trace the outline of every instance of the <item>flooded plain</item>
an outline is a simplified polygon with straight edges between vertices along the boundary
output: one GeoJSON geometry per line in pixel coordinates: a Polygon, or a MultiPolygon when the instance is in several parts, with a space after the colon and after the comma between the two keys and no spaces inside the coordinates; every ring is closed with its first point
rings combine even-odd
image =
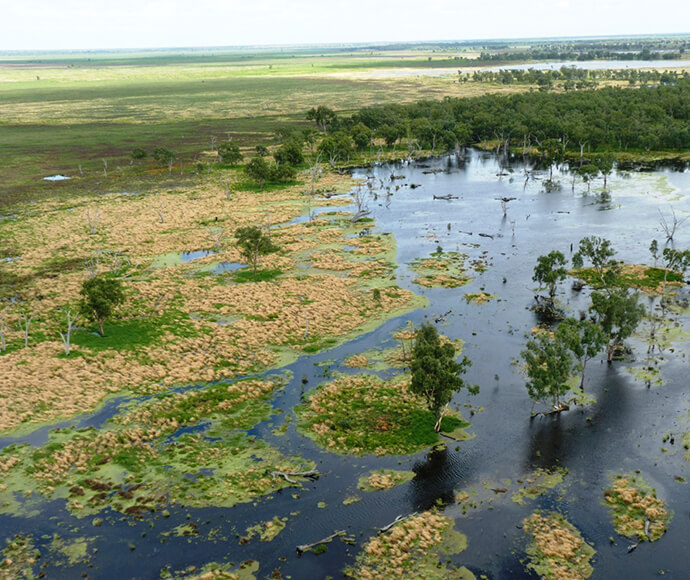
{"type": "MultiPolygon", "coordinates": [[[[467,549],[449,560],[472,571],[478,579],[537,578],[523,565],[528,539],[521,522],[537,509],[562,513],[595,549],[593,578],[686,577],[690,547],[690,464],[683,456],[682,434],[690,429],[690,401],[687,377],[688,337],[679,331],[673,344],[658,355],[660,384],[648,386],[633,373],[647,362],[643,327],[630,341],[632,359],[607,365],[602,354],[590,362],[585,389],[597,402],[554,416],[529,417],[532,408],[518,362],[529,332],[538,322],[531,309],[536,285],[531,276],[537,257],[557,249],[569,258],[582,237],[596,235],[612,240],[618,259],[631,263],[651,263],[648,247],[654,237],[664,246],[658,213],[690,214],[690,172],[619,173],[609,177],[609,197],[600,197],[601,179],[587,192],[587,185],[555,171],[561,191],[544,192],[546,173],[521,160],[500,160],[490,154],[470,150],[463,156],[448,156],[407,164],[383,165],[354,173],[370,183],[371,235],[392,234],[397,242],[397,284],[427,297],[429,306],[383,324],[376,330],[329,351],[302,357],[287,367],[266,374],[288,376],[288,382],[270,401],[277,413],[248,432],[286,453],[315,462],[320,478],[231,508],[172,507],[134,519],[106,509],[97,527],[91,517],[77,518],[65,510],[65,500],[44,501],[24,497],[22,515],[0,515],[2,537],[31,533],[48,564],[43,570],[47,578],[152,578],[210,562],[259,562],[257,577],[269,577],[275,571],[294,579],[341,577],[369,538],[398,516],[438,507],[468,539],[467,549]],[[293,408],[312,390],[338,373],[358,373],[342,363],[352,355],[396,346],[395,331],[426,320],[434,323],[442,334],[465,341],[463,351],[473,363],[465,378],[481,388],[479,395],[457,394],[453,403],[472,424],[468,431],[473,438],[409,456],[346,456],[329,453],[298,432],[293,408]],[[616,535],[603,495],[615,474],[639,472],[674,514],[663,538],[628,551],[632,541],[616,535]],[[430,256],[439,250],[462,253],[483,266],[471,272],[472,281],[458,288],[426,288],[415,283],[411,262],[430,256]],[[411,480],[386,491],[366,492],[357,489],[359,477],[382,468],[415,472],[411,480]],[[284,529],[271,541],[240,541],[249,527],[276,518],[284,522],[284,529]],[[343,529],[353,542],[331,541],[325,554],[297,553],[296,546],[317,541],[343,529]],[[542,470],[563,475],[554,485],[526,498],[521,491],[542,470]],[[77,551],[51,551],[55,533],[77,551]],[[481,305],[467,300],[464,295],[482,292],[495,298],[481,305]],[[504,215],[500,198],[512,198],[504,215]],[[193,523],[194,534],[183,533],[193,523]]],[[[576,293],[568,280],[560,285],[556,298],[574,317],[589,307],[588,288],[576,293]]],[[[113,400],[100,411],[69,423],[97,427],[122,410],[123,400],[113,400]]],[[[0,439],[1,447],[20,441],[41,446],[48,436],[45,430],[22,439],[0,439]]],[[[676,234],[675,247],[690,247],[690,224],[676,234]]],[[[689,316],[681,312],[674,317],[680,329],[688,329],[689,316]]],[[[394,370],[383,369],[380,376],[390,376],[394,370]]]]}

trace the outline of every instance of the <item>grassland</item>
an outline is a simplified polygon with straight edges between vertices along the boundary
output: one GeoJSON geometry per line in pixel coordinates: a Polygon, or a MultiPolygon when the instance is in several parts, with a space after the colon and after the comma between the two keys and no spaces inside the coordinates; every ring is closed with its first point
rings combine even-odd
{"type": "Polygon", "coordinates": [[[135,147],[149,149],[162,144],[176,152],[176,174],[182,165],[191,165],[211,149],[211,137],[236,140],[245,149],[274,142],[277,127],[306,125],[305,111],[321,103],[339,111],[353,111],[363,105],[388,102],[411,102],[419,99],[480,94],[486,92],[523,90],[507,87],[456,83],[452,58],[441,60],[432,50],[419,52],[390,52],[370,51],[366,55],[338,52],[282,54],[275,51],[252,55],[240,52],[203,52],[115,54],[109,52],[0,57],[0,148],[13,154],[0,157],[3,180],[0,186],[0,206],[74,192],[93,193],[144,189],[158,182],[155,167],[145,163],[131,168],[130,152],[135,147]],[[450,77],[362,76],[362,72],[447,66],[450,77]],[[40,178],[57,173],[80,177],[79,183],[45,183],[40,178]],[[108,176],[104,175],[103,159],[108,160],[108,176]]]}

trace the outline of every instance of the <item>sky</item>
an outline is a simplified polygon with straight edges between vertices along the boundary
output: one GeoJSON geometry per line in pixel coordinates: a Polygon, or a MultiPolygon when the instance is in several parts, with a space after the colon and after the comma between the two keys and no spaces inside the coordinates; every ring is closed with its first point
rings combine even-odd
{"type": "Polygon", "coordinates": [[[466,40],[500,38],[535,38],[561,36],[597,36],[684,33],[690,33],[690,0],[429,0],[259,0],[40,0],[0,0],[0,51],[270,45],[445,40],[466,40]]]}

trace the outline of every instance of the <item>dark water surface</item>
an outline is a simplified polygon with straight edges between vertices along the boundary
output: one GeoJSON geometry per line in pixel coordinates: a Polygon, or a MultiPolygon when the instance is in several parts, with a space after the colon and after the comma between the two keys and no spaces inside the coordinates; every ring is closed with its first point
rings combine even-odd
{"type": "MultiPolygon", "coordinates": [[[[416,165],[381,166],[359,173],[377,177],[378,198],[370,202],[377,232],[392,232],[398,243],[398,283],[428,297],[430,306],[386,323],[374,331],[328,352],[302,358],[287,368],[295,378],[275,397],[274,406],[287,411],[252,430],[287,453],[313,459],[323,474],[319,480],[229,509],[172,508],[169,519],[153,514],[138,522],[111,512],[103,515],[108,523],[96,528],[67,514],[61,500],[45,504],[34,518],[0,516],[3,538],[25,531],[35,538],[97,536],[90,548],[97,547],[91,567],[62,565],[46,568],[46,577],[71,579],[85,572],[92,578],[157,578],[165,565],[175,570],[212,561],[238,563],[251,559],[262,564],[257,577],[268,577],[275,568],[295,579],[339,578],[370,536],[397,516],[444,503],[445,514],[456,518],[456,528],[468,536],[468,549],[451,560],[491,579],[532,578],[521,562],[527,541],[520,522],[537,508],[561,512],[596,549],[593,579],[676,577],[690,578],[690,488],[673,479],[677,476],[690,477],[679,434],[688,428],[688,343],[675,344],[662,367],[663,386],[646,387],[627,371],[636,361],[607,365],[596,358],[589,363],[586,391],[596,397],[598,403],[553,417],[530,418],[531,403],[516,365],[527,331],[537,324],[530,307],[535,286],[530,277],[537,257],[556,248],[569,257],[582,236],[597,235],[611,239],[621,260],[649,263],[648,247],[652,237],[664,241],[658,226],[658,209],[669,213],[671,204],[679,215],[689,210],[690,174],[661,172],[610,177],[612,201],[603,203],[581,183],[571,193],[570,176],[563,174],[561,192],[543,193],[543,173],[526,183],[523,163],[499,164],[495,156],[469,151],[464,159],[446,156],[416,165]],[[328,369],[338,370],[347,355],[394,345],[391,333],[410,322],[443,316],[439,332],[466,341],[464,353],[474,362],[466,378],[482,388],[477,397],[459,393],[455,403],[484,409],[471,417],[473,440],[405,457],[343,457],[327,453],[296,432],[293,421],[284,436],[272,435],[306,391],[319,385],[328,369]],[[616,536],[602,496],[614,473],[630,473],[638,469],[675,514],[662,539],[627,553],[629,541],[616,536]],[[456,250],[489,260],[490,267],[465,287],[453,289],[425,289],[415,286],[406,263],[434,252],[439,244],[446,251],[456,250]],[[565,485],[521,506],[510,500],[517,483],[537,467],[566,467],[565,485]],[[411,482],[386,492],[360,493],[356,487],[359,476],[381,467],[416,471],[411,482]],[[464,515],[453,500],[457,491],[500,486],[508,478],[512,483],[507,494],[497,495],[464,515]],[[237,534],[275,516],[288,518],[287,528],[268,544],[254,540],[239,546],[237,534]],[[342,528],[358,540],[352,547],[334,540],[325,554],[297,556],[295,546],[323,538],[342,528]],[[170,537],[162,544],[160,534],[188,521],[198,524],[199,537],[170,537]],[[462,295],[482,290],[499,298],[482,306],[467,304],[462,295]],[[497,197],[514,197],[504,219],[497,197]],[[361,501],[345,507],[342,502],[349,495],[360,495],[361,501]],[[661,441],[668,432],[676,435],[675,446],[661,441]],[[449,194],[458,199],[434,200],[432,196],[449,194]]],[[[574,314],[588,307],[587,291],[576,293],[565,282],[557,297],[574,314]]],[[[118,409],[118,399],[103,410],[76,423],[99,424],[118,409]]],[[[690,247],[690,225],[678,230],[676,248],[690,247]]],[[[636,354],[641,360],[647,350],[643,342],[633,339],[636,354]]],[[[25,439],[34,444],[45,440],[45,431],[25,439]]]]}

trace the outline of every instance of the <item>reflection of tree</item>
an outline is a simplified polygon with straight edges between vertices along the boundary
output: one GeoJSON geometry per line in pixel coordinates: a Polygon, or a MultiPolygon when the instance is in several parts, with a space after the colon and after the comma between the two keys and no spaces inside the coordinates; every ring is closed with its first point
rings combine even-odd
{"type": "Polygon", "coordinates": [[[528,434],[530,439],[525,460],[525,469],[530,470],[536,467],[551,469],[557,466],[568,467],[571,458],[590,458],[588,462],[594,464],[597,457],[608,457],[613,458],[620,453],[621,440],[610,434],[630,431],[628,395],[629,387],[626,383],[626,379],[617,375],[616,370],[604,364],[596,377],[592,377],[592,382],[607,386],[596,393],[597,403],[585,412],[572,411],[566,414],[538,417],[532,420],[528,434]]]}
{"type": "Polygon", "coordinates": [[[412,468],[416,475],[410,486],[411,501],[414,510],[421,511],[431,509],[439,500],[445,504],[450,504],[454,502],[455,493],[454,491],[457,481],[447,448],[443,447],[430,451],[423,459],[416,463],[412,468]]]}
{"type": "Polygon", "coordinates": [[[529,447],[528,465],[528,469],[539,467],[546,469],[550,469],[562,465],[565,459],[565,455],[563,447],[564,439],[564,432],[567,428],[566,421],[561,419],[560,414],[541,418],[538,418],[533,421],[533,427],[532,436],[529,447]]]}

